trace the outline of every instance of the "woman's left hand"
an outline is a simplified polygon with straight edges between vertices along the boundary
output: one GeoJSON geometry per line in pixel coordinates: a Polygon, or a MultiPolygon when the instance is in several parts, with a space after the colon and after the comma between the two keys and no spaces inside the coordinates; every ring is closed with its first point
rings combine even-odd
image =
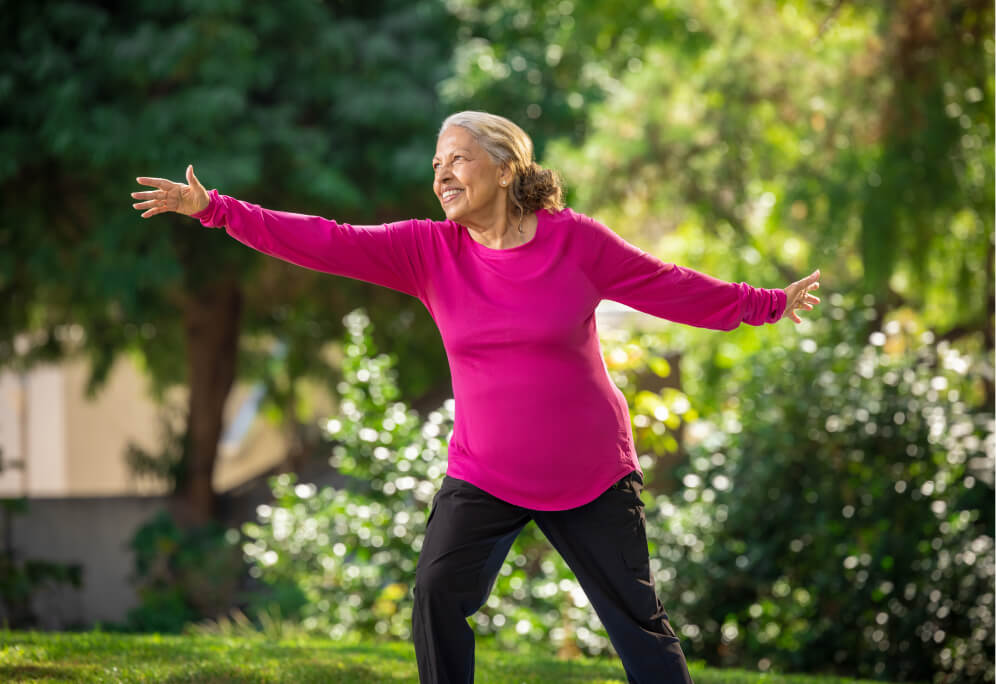
{"type": "Polygon", "coordinates": [[[783,317],[788,316],[797,324],[802,322],[797,313],[796,309],[807,310],[812,310],[814,305],[820,302],[819,298],[814,295],[810,294],[810,290],[819,288],[820,271],[818,269],[810,275],[784,288],[787,298],[786,308],[783,317]]]}

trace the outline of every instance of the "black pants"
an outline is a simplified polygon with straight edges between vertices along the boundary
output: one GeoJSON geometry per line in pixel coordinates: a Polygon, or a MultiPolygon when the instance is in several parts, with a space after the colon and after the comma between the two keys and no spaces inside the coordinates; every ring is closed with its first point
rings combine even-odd
{"type": "Polygon", "coordinates": [[[466,619],[484,606],[516,535],[532,519],[571,568],[607,631],[614,648],[620,656],[630,683],[691,683],[684,655],[656,593],[650,571],[643,502],[638,498],[643,484],[638,472],[633,471],[585,506],[561,511],[538,511],[511,505],[464,481],[446,476],[433,501],[417,569],[414,591],[413,636],[421,684],[461,684],[474,682],[474,633],[466,619]]]}

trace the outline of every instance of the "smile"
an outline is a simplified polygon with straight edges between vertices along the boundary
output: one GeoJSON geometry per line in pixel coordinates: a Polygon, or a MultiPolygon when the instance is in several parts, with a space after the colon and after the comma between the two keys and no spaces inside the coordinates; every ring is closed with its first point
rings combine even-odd
{"type": "Polygon", "coordinates": [[[453,199],[457,195],[463,191],[459,189],[450,189],[443,192],[441,196],[443,203],[447,202],[453,199]]]}

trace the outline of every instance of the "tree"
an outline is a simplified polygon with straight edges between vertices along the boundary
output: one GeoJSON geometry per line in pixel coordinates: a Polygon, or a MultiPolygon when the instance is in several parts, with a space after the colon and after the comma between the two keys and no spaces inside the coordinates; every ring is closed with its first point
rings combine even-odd
{"type": "MultiPolygon", "coordinates": [[[[685,29],[690,16],[686,8],[676,3],[648,3],[637,0],[625,0],[614,3],[529,0],[495,3],[484,0],[462,0],[448,4],[460,24],[452,74],[440,86],[443,98],[455,108],[485,109],[511,118],[522,125],[533,138],[538,158],[543,158],[547,143],[556,140],[581,145],[589,131],[598,130],[599,122],[590,116],[590,105],[611,97],[623,75],[639,69],[644,52],[651,46],[667,43],[679,50],[696,52],[705,42],[701,34],[685,29]]],[[[572,179],[567,178],[570,192],[572,179]]]]}
{"type": "MultiPolygon", "coordinates": [[[[183,13],[163,3],[9,3],[0,19],[8,39],[0,49],[6,69],[0,79],[0,295],[0,365],[24,364],[80,350],[92,361],[91,390],[96,389],[122,351],[138,354],[158,390],[185,381],[191,390],[183,453],[176,475],[177,513],[193,524],[212,518],[214,497],[211,483],[224,403],[241,364],[245,373],[265,373],[269,348],[258,341],[284,338],[285,401],[294,404],[294,384],[302,374],[331,370],[314,348],[338,334],[341,314],[362,299],[386,321],[383,334],[428,339],[436,333],[428,316],[411,297],[353,281],[316,279],[313,274],[256,255],[218,231],[206,231],[182,216],[143,223],[125,201],[138,175],[181,176],[187,162],[196,161],[199,178],[224,192],[266,206],[369,222],[428,212],[432,136],[442,116],[433,85],[446,73],[447,46],[436,39],[450,24],[436,3],[399,1],[326,3],[292,0],[268,7],[206,1],[183,13]]],[[[403,348],[427,373],[413,379],[420,390],[438,379],[445,360],[437,344],[403,348]]]]}
{"type": "Polygon", "coordinates": [[[589,109],[590,133],[581,149],[557,142],[548,155],[578,188],[574,198],[580,209],[596,213],[609,223],[721,277],[761,282],[794,280],[796,273],[819,265],[838,291],[857,286],[876,298],[879,324],[886,313],[905,306],[920,312],[945,337],[975,336],[992,349],[993,275],[992,8],[989,3],[960,0],[860,4],[780,0],[741,6],[686,2],[669,3],[687,17],[687,29],[702,35],[698,43],[656,41],[645,49],[641,66],[616,81],[613,97],[589,109]],[[718,248],[705,250],[700,239],[704,233],[718,248]]]}

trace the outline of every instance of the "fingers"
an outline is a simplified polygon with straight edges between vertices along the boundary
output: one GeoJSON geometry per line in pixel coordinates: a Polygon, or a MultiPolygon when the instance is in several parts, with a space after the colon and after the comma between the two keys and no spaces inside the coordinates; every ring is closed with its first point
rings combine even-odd
{"type": "Polygon", "coordinates": [[[148,218],[155,215],[169,211],[164,207],[160,206],[156,206],[149,209],[140,215],[142,219],[143,218],[148,218]]]}
{"type": "Polygon", "coordinates": [[[167,190],[176,185],[174,182],[162,178],[148,177],[137,177],[137,182],[142,185],[149,185],[163,190],[167,190]]]}
{"type": "Polygon", "coordinates": [[[810,292],[820,287],[819,279],[822,272],[818,269],[811,274],[787,287],[785,291],[789,296],[789,303],[785,315],[798,325],[803,322],[796,311],[810,311],[822,300],[810,292]]]}
{"type": "Polygon", "coordinates": [[[133,208],[139,210],[146,210],[140,217],[147,218],[169,210],[166,208],[167,200],[167,192],[163,190],[156,191],[142,191],[130,193],[133,198],[147,200],[142,202],[133,203],[133,208]]]}
{"type": "Polygon", "coordinates": [[[818,280],[820,276],[820,271],[816,269],[812,274],[792,284],[801,286],[804,290],[814,289],[819,287],[819,283],[818,280]]]}

